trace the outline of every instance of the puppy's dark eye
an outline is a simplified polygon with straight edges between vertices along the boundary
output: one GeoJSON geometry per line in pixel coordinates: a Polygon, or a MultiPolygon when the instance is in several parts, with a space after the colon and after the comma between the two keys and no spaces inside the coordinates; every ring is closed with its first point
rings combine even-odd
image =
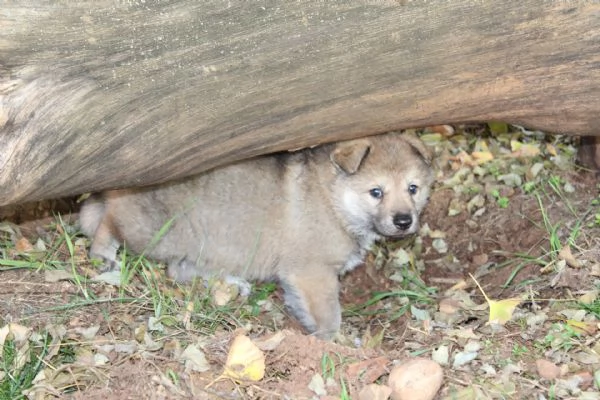
{"type": "Polygon", "coordinates": [[[369,193],[372,197],[376,199],[380,199],[383,197],[383,193],[382,189],[378,188],[374,188],[370,190],[369,193]]]}
{"type": "Polygon", "coordinates": [[[414,184],[410,184],[408,189],[410,194],[414,195],[415,194],[416,194],[418,190],[418,186],[414,184]]]}

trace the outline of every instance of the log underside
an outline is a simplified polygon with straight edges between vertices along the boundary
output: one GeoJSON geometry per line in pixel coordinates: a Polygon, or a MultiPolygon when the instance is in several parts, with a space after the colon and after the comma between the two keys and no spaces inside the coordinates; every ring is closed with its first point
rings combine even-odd
{"type": "Polygon", "coordinates": [[[600,6],[581,2],[558,3],[527,0],[517,3],[456,1],[345,3],[306,1],[301,3],[243,2],[232,6],[218,0],[187,0],[116,3],[108,0],[48,1],[32,6],[30,1],[20,0],[1,6],[0,24],[0,205],[120,187],[150,184],[183,177],[233,161],[271,152],[405,128],[445,123],[500,120],[558,133],[598,135],[600,122],[600,6]]]}

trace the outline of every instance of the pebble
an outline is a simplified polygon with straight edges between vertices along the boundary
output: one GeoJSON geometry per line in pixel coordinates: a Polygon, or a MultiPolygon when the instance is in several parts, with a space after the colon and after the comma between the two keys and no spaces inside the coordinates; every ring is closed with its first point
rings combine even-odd
{"type": "Polygon", "coordinates": [[[536,361],[536,365],[539,376],[545,379],[549,379],[550,380],[558,378],[561,374],[561,369],[555,364],[547,360],[543,359],[539,359],[536,361]]]}
{"type": "Polygon", "coordinates": [[[388,384],[392,390],[391,397],[392,400],[433,400],[442,384],[443,378],[443,370],[441,366],[432,360],[420,358],[416,358],[401,364],[393,368],[389,375],[388,384]]]}

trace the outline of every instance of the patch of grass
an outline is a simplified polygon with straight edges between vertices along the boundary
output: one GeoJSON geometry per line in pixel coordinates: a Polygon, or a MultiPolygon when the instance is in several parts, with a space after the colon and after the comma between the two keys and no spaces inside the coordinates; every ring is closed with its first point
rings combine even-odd
{"type": "Polygon", "coordinates": [[[341,374],[341,369],[336,369],[338,363],[342,366],[344,363],[343,357],[339,354],[335,353],[338,359],[337,363],[334,358],[329,352],[325,352],[322,357],[321,362],[321,375],[325,381],[330,380],[336,380],[336,372],[337,370],[339,375],[340,389],[340,393],[339,398],[342,400],[349,400],[350,397],[346,383],[344,378],[341,374]]]}
{"type": "MultiPolygon", "coordinates": [[[[589,212],[579,213],[572,204],[561,186],[566,182],[558,176],[552,175],[545,183],[531,183],[527,188],[526,192],[534,197],[538,205],[542,221],[541,225],[530,219],[531,222],[547,232],[548,248],[542,249],[542,255],[534,256],[524,253],[508,253],[498,252],[494,254],[503,255],[508,259],[504,262],[497,265],[498,269],[509,266],[513,268],[509,276],[502,287],[507,288],[512,284],[520,271],[527,266],[536,265],[543,269],[554,265],[559,261],[558,254],[566,244],[574,248],[581,234],[585,219],[589,212]],[[567,230],[565,222],[560,221],[553,221],[548,213],[548,203],[556,203],[557,197],[564,206],[566,211],[575,218],[567,230]]],[[[518,283],[522,286],[537,282],[537,280],[518,283]]]]}
{"type": "Polygon", "coordinates": [[[600,213],[596,213],[594,216],[594,221],[591,225],[593,226],[600,227],[600,213]]]}
{"type": "Polygon", "coordinates": [[[42,337],[38,347],[31,342],[17,344],[14,338],[9,334],[4,342],[2,350],[2,356],[0,360],[0,367],[1,375],[0,382],[0,399],[13,399],[17,400],[27,398],[22,392],[33,386],[33,381],[36,376],[44,365],[43,360],[48,351],[48,346],[50,342],[50,335],[46,333],[42,337]]]}
{"type": "Polygon", "coordinates": [[[491,191],[491,193],[492,197],[496,199],[496,201],[497,205],[501,208],[507,208],[509,204],[510,200],[506,197],[505,196],[501,196],[499,190],[495,189],[491,191]]]}
{"type": "Polygon", "coordinates": [[[194,329],[199,330],[208,334],[213,334],[217,329],[222,328],[229,330],[233,330],[243,325],[240,321],[242,314],[241,309],[242,305],[238,302],[232,301],[223,306],[219,306],[215,305],[208,289],[202,291],[195,291],[192,302],[193,308],[192,320],[194,329]]]}
{"type": "Polygon", "coordinates": [[[523,345],[516,343],[513,346],[512,351],[512,355],[515,359],[519,359],[523,356],[529,353],[529,349],[524,345],[523,345]]]}
{"type": "Polygon", "coordinates": [[[69,364],[74,362],[77,358],[76,349],[77,343],[73,342],[67,342],[61,344],[57,355],[57,359],[55,364],[69,364]]]}
{"type": "Polygon", "coordinates": [[[588,312],[593,314],[596,318],[596,319],[600,319],[600,299],[597,299],[590,304],[578,303],[578,307],[587,311],[588,312]]]}
{"type": "Polygon", "coordinates": [[[360,304],[355,304],[343,311],[344,316],[365,316],[382,315],[386,320],[393,321],[401,317],[410,309],[411,305],[433,305],[438,288],[429,286],[420,278],[419,271],[424,266],[416,261],[415,253],[419,253],[420,242],[410,238],[399,241],[381,243],[373,249],[375,268],[393,273],[389,278],[395,282],[395,290],[385,291],[374,291],[368,300],[360,304]]]}
{"type": "Polygon", "coordinates": [[[543,351],[548,349],[559,350],[563,350],[567,351],[576,345],[581,335],[571,327],[569,325],[561,323],[554,323],[544,338],[536,340],[534,345],[538,350],[543,351]]]}
{"type": "Polygon", "coordinates": [[[266,300],[275,292],[277,288],[277,284],[273,282],[267,282],[254,285],[251,293],[247,300],[248,305],[249,305],[251,310],[250,315],[254,317],[258,316],[260,312],[260,303],[266,300]]]}
{"type": "Polygon", "coordinates": [[[322,355],[321,362],[321,374],[324,379],[331,379],[335,378],[336,367],[336,363],[334,359],[328,351],[322,355]]]}

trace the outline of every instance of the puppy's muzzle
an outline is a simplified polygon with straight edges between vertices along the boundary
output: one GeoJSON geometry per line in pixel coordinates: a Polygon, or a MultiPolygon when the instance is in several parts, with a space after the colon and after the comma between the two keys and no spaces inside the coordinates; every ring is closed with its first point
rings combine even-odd
{"type": "Polygon", "coordinates": [[[411,214],[407,214],[399,213],[393,216],[393,225],[400,230],[405,231],[411,228],[411,227],[413,223],[413,219],[411,214]]]}

